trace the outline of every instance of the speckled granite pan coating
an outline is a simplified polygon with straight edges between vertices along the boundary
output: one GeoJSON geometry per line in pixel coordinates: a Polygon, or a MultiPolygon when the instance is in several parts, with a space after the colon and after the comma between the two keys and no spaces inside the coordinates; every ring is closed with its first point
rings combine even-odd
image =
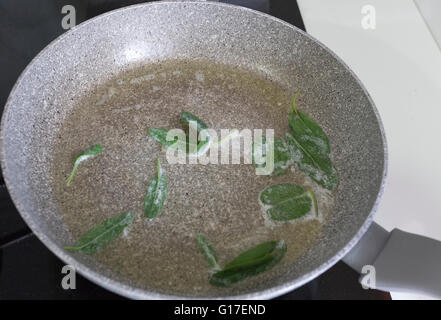
{"type": "Polygon", "coordinates": [[[215,62],[246,70],[275,83],[278,88],[284,88],[285,96],[299,88],[304,92],[300,100],[305,110],[324,127],[331,141],[333,156],[341,181],[335,194],[334,205],[314,245],[298,259],[283,267],[278,273],[247,286],[228,291],[205,293],[209,297],[269,298],[296,288],[329,268],[351,248],[369,226],[383,187],[386,168],[386,147],[382,128],[375,108],[366,92],[350,70],[334,55],[312,38],[295,28],[274,18],[247,9],[221,4],[194,2],[163,2],[136,6],[114,11],[86,22],[59,38],[34,59],[19,79],[8,100],[2,120],[1,136],[2,168],[9,191],[22,216],[36,234],[50,249],[67,263],[75,265],[82,274],[103,286],[120,294],[134,298],[187,297],[195,294],[153,288],[133,281],[112,271],[92,257],[65,252],[62,248],[67,242],[74,241],[74,236],[64,222],[57,196],[53,169],[55,150],[64,136],[61,132],[68,129],[67,121],[81,104],[82,108],[93,107],[78,103],[109,81],[130,70],[168,60],[202,60],[215,62]]]}

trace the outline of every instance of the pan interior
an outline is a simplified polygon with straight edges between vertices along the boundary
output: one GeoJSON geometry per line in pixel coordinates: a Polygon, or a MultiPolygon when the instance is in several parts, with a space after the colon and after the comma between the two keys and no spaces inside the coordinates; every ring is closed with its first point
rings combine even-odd
{"type": "Polygon", "coordinates": [[[136,212],[135,220],[122,236],[96,255],[97,261],[137,284],[167,293],[199,296],[222,295],[254,287],[261,282],[275,277],[306,252],[316,239],[325,218],[332,208],[332,194],[314,183],[301,172],[292,169],[282,176],[257,176],[252,164],[231,164],[198,164],[169,164],[160,145],[148,135],[148,128],[180,128],[179,118],[182,111],[189,111],[198,116],[219,133],[221,129],[273,129],[277,137],[283,137],[287,129],[287,115],[294,93],[262,76],[246,70],[206,61],[167,61],[160,63],[148,64],[117,75],[112,79],[90,91],[80,100],[66,119],[57,137],[52,165],[53,179],[57,210],[76,239],[102,221],[123,212],[136,212]],[[288,250],[283,262],[272,271],[238,284],[232,289],[220,289],[209,285],[210,269],[197,245],[196,236],[203,234],[216,250],[220,264],[223,265],[243,251],[265,241],[285,240],[288,250]],[[313,211],[300,221],[285,223],[275,223],[266,218],[258,201],[259,193],[267,186],[282,183],[297,183],[315,191],[320,204],[320,215],[316,218],[313,211]],[[156,174],[156,158],[160,158],[169,186],[169,192],[165,208],[156,219],[148,220],[143,215],[143,199],[149,182],[156,174]],[[65,181],[71,170],[73,159],[87,147],[99,142],[105,149],[97,158],[82,163],[71,186],[67,187],[65,181]]]}

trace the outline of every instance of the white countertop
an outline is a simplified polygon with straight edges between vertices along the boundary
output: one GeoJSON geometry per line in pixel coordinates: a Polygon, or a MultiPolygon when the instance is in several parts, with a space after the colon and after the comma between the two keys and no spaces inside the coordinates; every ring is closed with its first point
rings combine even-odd
{"type": "MultiPolygon", "coordinates": [[[[396,227],[407,231],[421,234],[441,240],[441,62],[441,52],[434,38],[436,32],[423,18],[413,0],[297,0],[307,32],[317,38],[340,56],[354,71],[365,85],[379,110],[385,128],[389,151],[389,172],[384,196],[375,220],[386,229],[390,230],[396,227]],[[375,9],[376,19],[376,29],[364,29],[361,22],[364,16],[361,8],[366,5],[371,5],[375,9]]],[[[392,293],[393,298],[419,298],[419,296],[392,293]]],[[[431,0],[419,0],[425,2],[431,0]]]]}

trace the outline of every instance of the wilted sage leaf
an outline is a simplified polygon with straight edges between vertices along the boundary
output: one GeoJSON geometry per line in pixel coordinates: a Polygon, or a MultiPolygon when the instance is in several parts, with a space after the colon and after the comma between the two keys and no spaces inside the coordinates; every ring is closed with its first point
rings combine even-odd
{"type": "Polygon", "coordinates": [[[314,205],[315,214],[318,215],[317,201],[314,193],[310,190],[306,190],[300,186],[293,184],[281,184],[267,187],[260,194],[260,199],[259,199],[263,206],[266,214],[273,220],[278,221],[287,221],[299,218],[307,214],[314,205]]]}
{"type": "MultiPolygon", "coordinates": [[[[277,176],[285,174],[288,170],[292,162],[290,149],[284,140],[280,138],[274,138],[274,152],[273,159],[269,159],[269,160],[274,162],[273,170],[271,174],[277,176]]],[[[262,136],[262,143],[255,141],[253,144],[252,157],[254,166],[257,168],[266,168],[268,159],[267,160],[267,150],[272,146],[266,142],[265,136],[262,136]],[[261,155],[263,161],[256,161],[257,154],[261,155]],[[257,163],[262,162],[264,163],[257,163]]]]}
{"type": "Polygon", "coordinates": [[[199,235],[197,239],[198,245],[205,258],[210,265],[214,270],[219,270],[221,269],[217,261],[217,258],[214,249],[208,243],[205,238],[201,235],[199,235]]]}
{"type": "Polygon", "coordinates": [[[197,135],[199,135],[202,130],[207,130],[208,128],[204,122],[194,115],[188,112],[183,112],[181,115],[181,121],[184,127],[187,132],[186,141],[179,141],[177,137],[171,141],[166,140],[169,130],[166,129],[154,128],[149,129],[149,133],[152,138],[167,148],[173,147],[174,148],[183,150],[185,148],[187,154],[193,155],[197,155],[204,152],[208,150],[212,138],[208,136],[204,139],[200,141],[197,140],[197,135]],[[192,129],[195,131],[196,141],[190,141],[189,133],[192,129]],[[179,143],[184,143],[185,146],[180,145],[179,143]]]}
{"type": "Polygon", "coordinates": [[[292,110],[288,117],[289,125],[291,132],[286,134],[286,141],[291,151],[291,155],[292,159],[298,168],[305,173],[316,182],[326,188],[332,190],[338,185],[338,174],[332,163],[330,156],[330,148],[328,138],[319,125],[305,114],[297,110],[296,106],[296,102],[299,92],[297,92],[292,104],[292,110]]]}
{"type": "Polygon", "coordinates": [[[220,271],[213,274],[211,278],[210,283],[215,286],[228,287],[246,278],[257,275],[270,269],[276,265],[285,255],[287,248],[285,243],[282,239],[281,241],[274,241],[266,242],[244,252],[231,261],[220,271]]]}
{"type": "Polygon", "coordinates": [[[156,217],[161,211],[167,196],[168,186],[166,178],[163,174],[159,159],[158,157],[157,164],[157,176],[151,180],[146,193],[144,204],[144,213],[146,217],[151,219],[156,217]]]}
{"type": "Polygon", "coordinates": [[[102,150],[102,145],[98,144],[95,145],[87,149],[79,156],[77,158],[74,163],[73,169],[72,169],[71,173],[66,182],[67,187],[68,186],[70,185],[77,170],[81,162],[85,161],[87,159],[95,156],[99,154],[102,150]]]}
{"type": "Polygon", "coordinates": [[[99,225],[93,228],[84,235],[76,242],[74,246],[65,247],[66,250],[78,251],[87,254],[92,254],[109,243],[120,235],[127,226],[131,223],[135,216],[133,213],[124,213],[118,216],[108,219],[99,225]]]}
{"type": "Polygon", "coordinates": [[[169,131],[170,130],[159,128],[150,128],[149,131],[149,135],[155,140],[160,143],[165,147],[169,147],[175,144],[178,140],[178,139],[176,136],[174,140],[170,141],[167,140],[167,135],[169,131]]]}

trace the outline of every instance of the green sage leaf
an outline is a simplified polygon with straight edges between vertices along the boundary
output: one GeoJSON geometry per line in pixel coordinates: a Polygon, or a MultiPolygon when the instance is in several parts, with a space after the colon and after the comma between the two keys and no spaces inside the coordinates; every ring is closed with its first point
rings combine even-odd
{"type": "Polygon", "coordinates": [[[166,178],[163,174],[159,159],[158,157],[157,164],[157,177],[151,180],[146,193],[144,204],[144,213],[147,218],[153,219],[159,214],[162,209],[167,196],[168,186],[166,178]]]}
{"type": "Polygon", "coordinates": [[[289,125],[291,132],[286,134],[286,141],[291,151],[292,159],[298,168],[305,173],[312,179],[319,184],[324,187],[331,190],[337,186],[338,182],[338,174],[330,158],[330,147],[328,139],[321,127],[305,114],[297,110],[296,106],[296,102],[299,92],[298,90],[292,104],[292,110],[288,117],[289,125]]]}
{"type": "Polygon", "coordinates": [[[149,135],[155,140],[160,143],[165,147],[168,147],[166,148],[173,146],[177,141],[178,143],[178,137],[175,137],[175,139],[171,141],[168,141],[167,139],[167,135],[169,131],[170,130],[159,128],[150,128],[149,131],[149,135]]]}
{"type": "Polygon", "coordinates": [[[207,137],[201,141],[191,142],[188,134],[190,130],[190,127],[194,128],[198,136],[202,130],[208,129],[207,125],[204,122],[194,115],[188,112],[183,112],[181,115],[181,121],[184,127],[187,132],[186,141],[179,141],[178,137],[171,141],[167,141],[166,137],[169,131],[168,129],[153,128],[149,129],[149,133],[152,138],[167,148],[178,148],[182,146],[181,150],[186,150],[187,154],[194,155],[198,155],[202,153],[207,151],[210,145],[211,141],[211,137],[207,137]],[[180,143],[185,143],[185,146],[178,144],[180,143]]]}
{"type": "Polygon", "coordinates": [[[195,144],[190,142],[190,140],[188,136],[185,137],[185,141],[180,141],[178,137],[175,137],[171,142],[166,139],[168,132],[171,130],[155,128],[151,128],[149,131],[150,136],[166,148],[171,148],[183,150],[188,154],[197,154],[207,149],[210,141],[206,139],[195,144]]]}
{"type": "Polygon", "coordinates": [[[208,126],[201,120],[196,116],[193,114],[189,112],[183,112],[181,115],[181,121],[184,127],[187,131],[188,133],[189,128],[191,125],[195,125],[194,128],[197,132],[198,133],[199,133],[203,130],[208,129],[208,126]]]}
{"type": "Polygon", "coordinates": [[[200,235],[199,235],[197,239],[198,244],[200,249],[204,256],[207,261],[214,270],[219,270],[221,269],[217,261],[217,257],[214,250],[211,245],[209,245],[204,236],[200,235]]]}
{"type": "Polygon", "coordinates": [[[228,287],[244,279],[257,275],[274,267],[285,255],[287,248],[286,243],[282,240],[280,241],[274,241],[266,242],[244,252],[227,264],[224,269],[213,274],[211,278],[210,283],[215,286],[228,287]]]}
{"type": "Polygon", "coordinates": [[[66,182],[67,187],[68,186],[70,185],[77,170],[81,162],[85,161],[85,160],[95,156],[99,154],[102,150],[102,145],[98,144],[97,144],[83,151],[83,153],[79,156],[77,158],[74,163],[73,169],[72,169],[71,173],[66,182]]]}
{"type": "Polygon", "coordinates": [[[211,141],[211,137],[207,136],[204,140],[198,140],[197,143],[191,142],[189,136],[190,128],[193,128],[196,132],[199,137],[201,131],[208,129],[208,126],[201,120],[196,116],[189,112],[183,112],[181,115],[181,122],[187,132],[187,154],[199,154],[203,152],[207,151],[211,141]]]}
{"type": "MultiPolygon", "coordinates": [[[[285,174],[288,170],[292,162],[290,149],[284,140],[280,138],[274,138],[274,154],[273,158],[274,166],[271,175],[279,176],[285,174]]],[[[262,143],[255,141],[252,147],[252,157],[253,163],[256,168],[265,168],[267,164],[266,157],[268,148],[271,147],[266,141],[266,137],[262,135],[262,143]],[[262,161],[256,161],[258,149],[261,156],[266,158],[261,164],[257,163],[262,161]]]]}
{"type": "Polygon", "coordinates": [[[93,228],[84,235],[76,242],[74,246],[65,247],[66,250],[78,251],[87,254],[92,254],[101,248],[105,246],[113,240],[117,238],[123,231],[133,220],[136,214],[133,213],[124,213],[120,215],[106,220],[99,225],[93,228]]]}
{"type": "Polygon", "coordinates": [[[315,214],[318,215],[317,201],[314,193],[310,190],[306,190],[300,186],[293,184],[281,184],[267,187],[260,194],[260,201],[264,207],[266,213],[272,220],[279,221],[287,221],[299,218],[307,214],[311,209],[313,204],[315,210],[315,214]]]}

